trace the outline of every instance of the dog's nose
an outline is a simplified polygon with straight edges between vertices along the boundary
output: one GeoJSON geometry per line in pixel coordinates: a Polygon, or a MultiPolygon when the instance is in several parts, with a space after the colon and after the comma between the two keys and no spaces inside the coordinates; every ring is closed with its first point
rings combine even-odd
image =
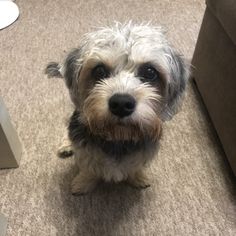
{"type": "Polygon", "coordinates": [[[109,103],[109,108],[112,113],[117,116],[121,118],[131,115],[134,111],[135,110],[136,102],[134,98],[131,95],[127,94],[115,94],[110,98],[109,103]]]}

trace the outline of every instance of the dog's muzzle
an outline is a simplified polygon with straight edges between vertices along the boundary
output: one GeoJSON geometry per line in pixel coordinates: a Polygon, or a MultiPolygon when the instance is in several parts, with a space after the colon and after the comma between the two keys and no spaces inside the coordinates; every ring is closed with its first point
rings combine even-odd
{"type": "Polygon", "coordinates": [[[136,106],[136,102],[134,98],[131,95],[127,94],[122,94],[116,93],[118,94],[114,94],[109,100],[109,109],[111,112],[111,113],[120,118],[122,118],[131,115],[134,111],[136,106]]]}

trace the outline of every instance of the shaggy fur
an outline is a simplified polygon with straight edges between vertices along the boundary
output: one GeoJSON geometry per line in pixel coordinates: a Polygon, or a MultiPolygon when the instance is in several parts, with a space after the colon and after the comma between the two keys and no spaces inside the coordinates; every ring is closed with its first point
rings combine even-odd
{"type": "Polygon", "coordinates": [[[72,190],[73,194],[82,194],[92,190],[99,179],[116,182],[127,181],[136,187],[148,187],[149,183],[144,173],[144,168],[157,153],[160,139],[162,122],[171,118],[176,112],[186,86],[188,75],[188,67],[184,61],[167,42],[161,28],[147,25],[136,25],[131,23],[122,25],[118,23],[111,27],[101,28],[94,32],[85,35],[82,39],[80,47],[71,51],[62,64],[50,63],[45,72],[50,76],[62,76],[69,90],[71,98],[75,106],[75,111],[71,118],[69,126],[69,137],[72,143],[75,157],[79,167],[79,173],[72,182],[72,190]],[[114,111],[118,103],[110,104],[114,95],[119,96],[118,104],[125,99],[125,104],[119,109],[123,111],[114,111]]]}

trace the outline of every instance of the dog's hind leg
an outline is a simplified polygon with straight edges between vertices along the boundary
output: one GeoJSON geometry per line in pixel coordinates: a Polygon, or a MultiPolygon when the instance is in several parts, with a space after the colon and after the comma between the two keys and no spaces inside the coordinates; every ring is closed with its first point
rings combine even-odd
{"type": "Polygon", "coordinates": [[[92,173],[88,171],[82,170],[73,180],[71,186],[71,191],[73,195],[82,195],[92,191],[96,186],[98,182],[98,177],[93,174],[92,173]]]}

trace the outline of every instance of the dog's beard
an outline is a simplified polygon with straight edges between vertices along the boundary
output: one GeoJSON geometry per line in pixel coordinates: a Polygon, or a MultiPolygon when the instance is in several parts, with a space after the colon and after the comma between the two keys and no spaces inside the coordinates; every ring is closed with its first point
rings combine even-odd
{"type": "Polygon", "coordinates": [[[135,122],[130,119],[125,120],[120,120],[116,118],[102,119],[97,118],[93,120],[93,117],[86,117],[80,116],[83,117],[82,121],[89,129],[92,134],[96,136],[99,136],[108,141],[132,141],[137,142],[141,140],[145,140],[158,141],[161,135],[161,121],[158,117],[149,124],[151,125],[144,124],[141,122],[135,122]]]}

